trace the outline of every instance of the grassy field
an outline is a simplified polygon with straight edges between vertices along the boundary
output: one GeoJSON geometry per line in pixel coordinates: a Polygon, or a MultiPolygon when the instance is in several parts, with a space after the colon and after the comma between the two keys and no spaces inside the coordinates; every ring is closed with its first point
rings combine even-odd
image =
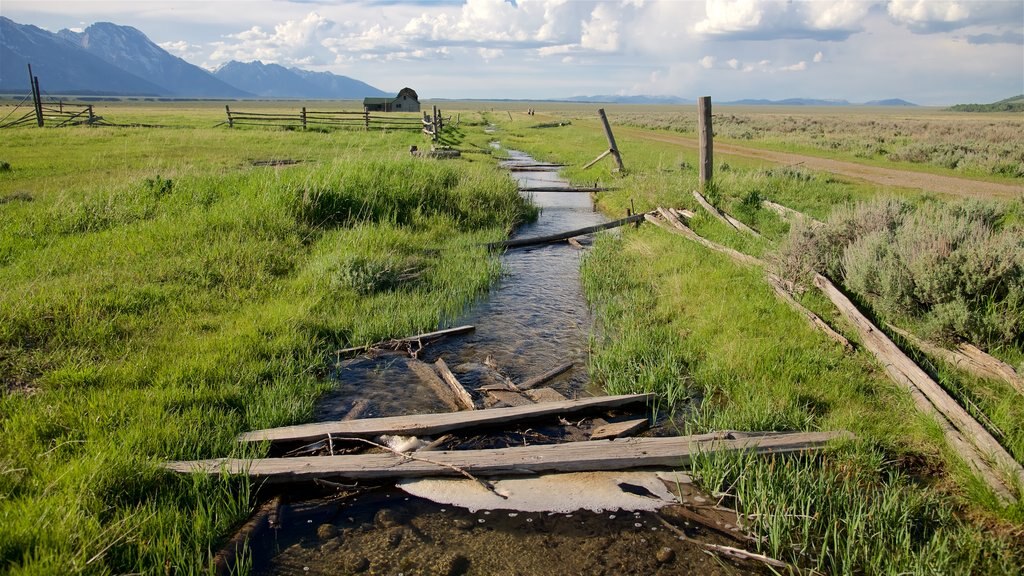
{"type": "MultiPolygon", "coordinates": [[[[890,381],[868,352],[845,353],[778,300],[759,272],[739,267],[727,258],[652,226],[602,238],[584,261],[584,284],[601,324],[592,344],[591,375],[612,392],[655,391],[688,413],[685,432],[727,429],[780,430],[846,429],[858,438],[820,457],[769,462],[711,458],[696,468],[706,487],[749,515],[766,553],[826,573],[1017,573],[1024,551],[1019,535],[1024,516],[1021,503],[1002,509],[988,491],[945,446],[938,426],[915,411],[904,389],[890,381]]],[[[714,203],[762,232],[763,240],[742,235],[703,214],[689,193],[697,184],[695,151],[618,136],[627,169],[626,175],[610,175],[611,160],[585,171],[579,168],[606,147],[598,125],[579,111],[569,126],[540,128],[551,118],[489,114],[504,129],[497,135],[506,146],[527,150],[538,157],[567,164],[566,174],[579,183],[599,182],[616,188],[598,195],[599,206],[611,216],[666,204],[699,212],[691,224],[701,235],[750,254],[774,261],[790,234],[789,224],[759,205],[767,198],[822,219],[848,204],[893,196],[911,205],[934,204],[936,199],[898,188],[881,189],[795,168],[766,167],[736,158],[719,158],[715,186],[707,192],[714,203]]],[[[920,354],[919,359],[947,390],[989,422],[1018,461],[1024,460],[1024,417],[1018,395],[1007,384],[975,378],[920,354]]],[[[808,291],[802,301],[856,342],[855,332],[843,323],[823,297],[808,291]]],[[[1018,333],[1016,342],[992,351],[1019,367],[1023,359],[1018,333]]],[[[1005,224],[1011,236],[1022,239],[1018,217],[1010,216],[1005,224]]],[[[1018,200],[1002,207],[1008,214],[1021,214],[1018,200]]]]}
{"type": "MultiPolygon", "coordinates": [[[[178,127],[165,129],[112,128],[22,129],[6,133],[0,156],[12,168],[0,174],[0,433],[0,572],[16,574],[200,573],[217,545],[251,509],[249,486],[238,481],[174,478],[157,470],[159,461],[239,453],[232,439],[240,431],[307,420],[317,395],[326,389],[331,349],[432,330],[451,321],[495,280],[500,265],[480,244],[505,237],[510,227],[535,215],[506,176],[480,157],[449,163],[409,158],[408,145],[424,143],[420,133],[297,132],[178,127]],[[285,167],[253,166],[254,160],[299,160],[285,167]]],[[[211,127],[219,119],[212,110],[127,107],[108,115],[138,121],[176,117],[211,127]]]]}
{"type": "MultiPolygon", "coordinates": [[[[440,103],[461,122],[447,138],[466,152],[462,161],[441,162],[410,159],[408,145],[424,145],[423,135],[213,128],[224,119],[223,103],[170,104],[129,102],[96,107],[111,122],[161,124],[170,128],[22,129],[4,134],[0,157],[11,169],[0,172],[0,445],[0,566],[12,573],[197,573],[230,530],[250,511],[254,494],[243,481],[171,478],[155,468],[162,460],[242,454],[232,439],[241,430],[303,421],[326,388],[331,349],[442,326],[484,293],[500,267],[479,245],[502,237],[512,225],[534,215],[486,152],[489,139],[568,166],[563,172],[574,181],[615,187],[597,198],[609,217],[665,205],[698,209],[689,192],[697,186],[696,152],[673,145],[619,137],[628,172],[611,175],[609,159],[586,171],[578,168],[607,148],[590,106],[553,104],[440,103]],[[278,167],[260,165],[269,160],[298,162],[278,167]]],[[[684,415],[681,433],[725,429],[780,430],[847,429],[858,437],[815,457],[781,459],[705,458],[694,467],[701,484],[746,515],[765,553],[820,573],[1018,573],[1024,560],[1024,504],[1001,509],[993,496],[944,445],[941,432],[863,350],[847,354],[778,300],[759,274],[651,225],[601,237],[583,261],[584,287],[599,321],[592,338],[591,376],[610,392],[653,391],[684,415]]],[[[709,199],[763,233],[762,240],[740,235],[702,214],[692,222],[700,235],[771,261],[792,234],[789,223],[759,206],[767,198],[825,220],[843,205],[893,196],[918,207],[936,201],[900,188],[882,189],[800,169],[722,155],[709,199]]],[[[988,419],[1017,460],[1024,460],[1024,407],[1005,384],[973,378],[924,356],[920,358],[945,387],[988,419]]],[[[801,301],[855,340],[824,298],[808,291],[801,301]]],[[[681,108],[607,107],[614,125],[627,113],[678,114],[681,108]]],[[[294,110],[303,103],[238,103],[248,110],[294,110]]],[[[1024,354],[1013,342],[994,352],[1019,367],[1024,354]]],[[[1006,211],[1021,214],[1020,201],[1006,211]]]]}

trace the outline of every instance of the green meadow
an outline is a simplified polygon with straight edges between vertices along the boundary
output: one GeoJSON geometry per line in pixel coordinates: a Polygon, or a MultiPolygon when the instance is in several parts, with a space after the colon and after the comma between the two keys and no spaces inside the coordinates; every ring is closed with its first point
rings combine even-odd
{"type": "MultiPolygon", "coordinates": [[[[13,574],[202,574],[221,543],[250,512],[258,494],[242,480],[175,477],[158,470],[161,461],[248,454],[232,440],[243,430],[303,422],[325,389],[333,349],[444,327],[485,292],[501,272],[499,260],[481,247],[537,215],[490,155],[489,140],[568,166],[562,173],[575,182],[612,187],[597,195],[597,206],[611,218],[666,205],[694,210],[693,230],[710,239],[767,260],[796,279],[805,271],[786,262],[824,262],[845,272],[848,260],[799,257],[838,250],[873,254],[859,269],[868,280],[899,264],[896,253],[871,252],[874,229],[834,245],[807,235],[759,204],[766,198],[807,213],[838,229],[878,202],[899,201],[904,218],[893,222],[893,239],[954,215],[958,201],[898,188],[881,188],[809,171],[720,155],[709,200],[762,233],[762,239],[742,235],[702,213],[689,192],[697,187],[696,151],[618,135],[627,171],[612,174],[610,158],[585,171],[581,167],[607,148],[593,106],[560,104],[442,103],[458,121],[445,140],[465,153],[460,160],[411,159],[407,148],[428,143],[416,132],[313,131],[214,127],[225,118],[222,104],[97,103],[98,113],[117,123],[163,124],[166,128],[105,127],[6,131],[0,155],[0,246],[0,567],[13,574]]],[[[583,284],[597,321],[591,337],[590,375],[610,393],[652,391],[679,416],[681,434],[721,430],[848,430],[856,436],[820,454],[787,458],[702,457],[693,468],[700,485],[740,512],[762,551],[809,574],[1014,574],[1024,565],[1024,504],[1003,506],[944,444],[942,433],[862,347],[850,354],[820,334],[777,298],[761,274],[650,224],[600,236],[583,258],[583,284]]],[[[1012,317],[1024,266],[1012,259],[1024,236],[1024,199],[985,205],[989,228],[968,234],[1006,243],[1008,261],[998,260],[999,280],[962,298],[969,318],[995,318],[989,323],[959,323],[954,306],[937,327],[920,297],[908,306],[899,291],[853,294],[870,314],[929,338],[970,338],[1020,370],[1024,355],[1021,332],[991,329],[1003,313],[1012,317]]],[[[1024,460],[1024,404],[1008,384],[974,377],[915,351],[918,362],[992,430],[1019,462],[1024,460]]],[[[800,300],[851,339],[857,339],[824,298],[809,289],[800,300]]],[[[936,170],[1009,180],[983,163],[960,169],[937,166],[936,170]]],[[[301,103],[238,103],[239,109],[291,110],[301,103]]]]}

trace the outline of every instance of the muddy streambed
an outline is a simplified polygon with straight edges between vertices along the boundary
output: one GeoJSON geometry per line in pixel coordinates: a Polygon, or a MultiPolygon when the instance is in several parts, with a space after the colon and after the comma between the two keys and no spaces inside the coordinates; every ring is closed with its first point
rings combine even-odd
{"type": "MultiPolygon", "coordinates": [[[[390,484],[342,486],[323,482],[283,489],[279,505],[250,540],[254,574],[521,574],[525,575],[604,574],[736,574],[750,571],[712,556],[665,526],[658,513],[621,511],[519,512],[512,510],[475,510],[416,497],[390,484]]],[[[475,325],[476,331],[427,346],[418,356],[428,363],[442,357],[469,391],[491,382],[496,372],[516,382],[572,360],[576,365],[546,385],[570,398],[603,394],[600,389],[589,387],[586,369],[588,341],[592,323],[579,278],[581,251],[563,242],[529,249],[513,250],[502,256],[504,273],[498,284],[457,323],[475,325]]],[[[402,356],[384,355],[340,363],[336,370],[337,388],[324,399],[317,412],[317,420],[338,419],[360,405],[360,418],[449,411],[427,385],[421,383],[402,356]]],[[[594,211],[589,193],[537,192],[530,195],[542,211],[537,221],[517,229],[515,237],[533,237],[600,224],[607,220],[594,211]]],[[[537,170],[533,158],[512,150],[505,167],[532,166],[531,171],[512,171],[521,188],[568,186],[553,167],[537,170]]],[[[543,426],[523,431],[541,443],[566,439],[545,438],[543,426]]],[[[702,540],[734,545],[734,540],[688,531],[702,540]]]]}

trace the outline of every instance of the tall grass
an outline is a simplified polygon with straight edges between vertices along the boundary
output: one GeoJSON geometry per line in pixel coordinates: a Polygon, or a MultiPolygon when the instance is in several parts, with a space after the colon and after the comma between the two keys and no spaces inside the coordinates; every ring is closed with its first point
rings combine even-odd
{"type": "Polygon", "coordinates": [[[40,147],[64,146],[63,161],[45,170],[36,163],[36,148],[10,147],[3,152],[18,167],[0,182],[0,193],[23,190],[32,201],[0,203],[0,439],[0,567],[11,574],[201,573],[220,540],[251,510],[249,485],[226,478],[178,478],[159,471],[160,461],[249,454],[232,440],[242,430],[300,422],[310,417],[317,396],[331,385],[326,376],[331,349],[434,329],[453,320],[499,275],[499,262],[482,247],[534,213],[508,178],[489,165],[418,160],[380,150],[407,150],[408,135],[291,133],[247,131],[244,139],[225,131],[104,129],[93,132],[24,131],[40,147]],[[266,155],[316,159],[284,169],[251,167],[250,159],[266,155]],[[193,160],[189,142],[212,153],[193,160]],[[164,155],[159,173],[144,157],[164,155]],[[108,165],[123,165],[122,177],[108,172],[108,165]],[[124,155],[106,138],[124,140],[124,155]],[[97,163],[95,154],[111,154],[97,163]]]}

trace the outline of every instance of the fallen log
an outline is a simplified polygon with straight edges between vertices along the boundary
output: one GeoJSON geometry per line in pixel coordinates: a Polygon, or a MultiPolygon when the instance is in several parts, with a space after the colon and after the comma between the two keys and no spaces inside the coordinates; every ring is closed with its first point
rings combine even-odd
{"type": "Polygon", "coordinates": [[[815,219],[800,212],[777,203],[767,200],[763,200],[761,205],[775,212],[784,218],[791,219],[798,219],[805,220],[814,225],[820,225],[824,223],[815,219]]]}
{"type": "Polygon", "coordinates": [[[547,382],[561,374],[571,369],[576,364],[573,362],[568,362],[549,370],[539,375],[529,378],[517,385],[520,390],[526,390],[547,382]]]}
{"type": "Polygon", "coordinates": [[[467,410],[475,410],[476,406],[471,396],[451,371],[443,359],[440,358],[434,363],[444,382],[451,390],[461,407],[467,410]]]}
{"type": "Polygon", "coordinates": [[[759,238],[761,237],[760,233],[753,229],[748,226],[741,221],[728,214],[729,213],[722,212],[722,214],[734,228],[759,238]]]}
{"type": "Polygon", "coordinates": [[[649,467],[672,467],[687,466],[694,455],[721,452],[751,452],[759,454],[779,454],[820,449],[833,439],[853,437],[847,432],[798,432],[729,439],[720,433],[699,436],[619,439],[481,450],[439,451],[431,452],[429,461],[411,459],[395,453],[362,454],[358,455],[267,459],[221,459],[166,463],[164,468],[179,473],[189,473],[246,475],[254,481],[277,482],[306,481],[321,478],[367,479],[448,476],[467,473],[477,476],[500,476],[538,473],[616,470],[649,467]]]}
{"type": "Polygon", "coordinates": [[[836,331],[816,314],[799,303],[784,286],[782,280],[778,276],[768,273],[767,278],[769,284],[783,300],[793,308],[802,314],[809,322],[814,327],[826,334],[827,336],[841,345],[848,351],[852,351],[854,346],[841,334],[836,331]]]}
{"type": "Polygon", "coordinates": [[[969,343],[959,343],[957,350],[951,350],[916,337],[912,334],[891,324],[887,324],[888,328],[902,337],[926,354],[939,357],[951,365],[980,377],[1002,380],[1014,387],[1019,393],[1024,394],[1024,381],[1011,366],[995,358],[969,343]]]}
{"type": "Polygon", "coordinates": [[[422,382],[430,387],[438,398],[453,411],[458,411],[463,407],[452,388],[442,379],[434,368],[427,364],[418,360],[413,359],[408,362],[408,366],[417,376],[422,382]]]}
{"type": "Polygon", "coordinates": [[[903,352],[880,330],[827,278],[819,274],[814,279],[815,284],[831,300],[840,311],[857,329],[866,348],[872,352],[892,379],[908,388],[918,409],[933,416],[939,424],[952,448],[976,471],[999,498],[1005,502],[1015,502],[1016,498],[1011,490],[1015,483],[1024,487],[1024,468],[999,443],[992,435],[903,352]],[[1009,477],[1004,481],[996,471],[1004,471],[1009,477]]]}
{"type": "Polygon", "coordinates": [[[525,395],[535,402],[539,403],[544,402],[555,402],[568,400],[566,397],[557,391],[548,387],[543,388],[538,388],[525,391],[525,395]]]}
{"type": "MultiPolygon", "coordinates": [[[[759,259],[707,240],[689,228],[664,208],[658,208],[657,212],[672,227],[666,226],[662,227],[675,232],[688,238],[710,249],[727,255],[738,262],[748,266],[763,267],[765,263],[759,259]]],[[[652,215],[645,215],[649,221],[657,225],[661,225],[660,221],[652,215]]]]}
{"type": "Polygon", "coordinates": [[[584,170],[588,169],[604,158],[613,153],[613,149],[608,149],[595,158],[595,159],[583,166],[584,170]]]}
{"type": "Polygon", "coordinates": [[[645,428],[649,425],[649,420],[645,418],[630,420],[604,424],[594,429],[591,433],[590,440],[597,440],[619,438],[631,435],[645,428]]]}
{"type": "Polygon", "coordinates": [[[304,441],[325,438],[329,434],[335,437],[342,436],[374,437],[385,434],[394,435],[434,435],[477,426],[488,426],[602,408],[611,408],[636,404],[654,404],[655,394],[635,394],[634,395],[604,396],[557,402],[549,402],[527,406],[484,410],[374,418],[308,424],[251,431],[238,436],[240,442],[283,441],[304,441]]]}
{"type": "Polygon", "coordinates": [[[701,193],[693,189],[692,194],[693,196],[703,208],[713,216],[728,226],[735,228],[735,226],[716,208],[711,204],[706,199],[701,193]]]}
{"type": "Polygon", "coordinates": [[[537,237],[502,241],[487,244],[488,249],[501,249],[525,247],[550,243],[559,241],[563,241],[573,237],[589,234],[599,231],[623,226],[635,222],[643,220],[646,214],[637,214],[625,218],[609,222],[602,224],[555,234],[537,237]]]}

